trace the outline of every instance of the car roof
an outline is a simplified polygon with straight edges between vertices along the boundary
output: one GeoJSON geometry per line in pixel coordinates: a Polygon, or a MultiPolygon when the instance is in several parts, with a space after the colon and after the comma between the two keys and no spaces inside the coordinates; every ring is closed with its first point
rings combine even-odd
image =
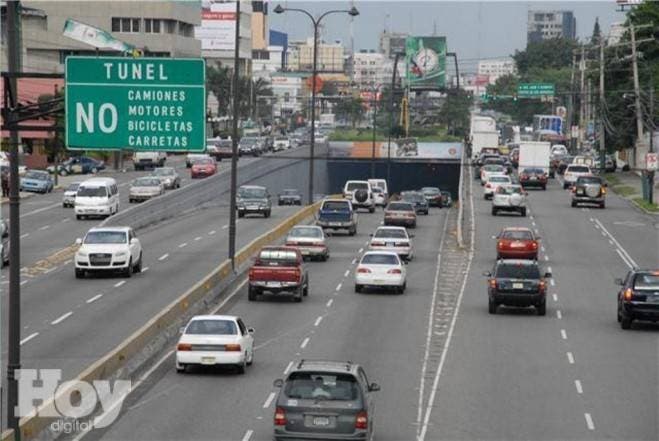
{"type": "Polygon", "coordinates": [[[405,227],[393,226],[380,226],[375,230],[400,230],[407,231],[405,227]]]}
{"type": "Polygon", "coordinates": [[[539,265],[537,261],[533,260],[523,259],[500,259],[498,260],[497,261],[497,265],[502,264],[510,264],[520,266],[537,266],[539,265]]]}
{"type": "Polygon", "coordinates": [[[362,258],[368,255],[387,255],[398,256],[398,253],[396,252],[384,251],[368,251],[363,254],[362,258]]]}
{"type": "Polygon", "coordinates": [[[319,360],[307,360],[303,359],[294,364],[294,365],[289,376],[294,372],[321,372],[323,371],[335,373],[349,373],[356,375],[359,365],[349,361],[319,360]]]}
{"type": "Polygon", "coordinates": [[[261,189],[265,189],[266,187],[254,185],[243,185],[239,187],[242,188],[246,188],[261,189]]]}
{"type": "Polygon", "coordinates": [[[314,225],[299,224],[292,227],[291,229],[300,228],[298,229],[304,228],[306,229],[311,228],[315,229],[320,230],[322,231],[322,227],[314,225]]]}
{"type": "Polygon", "coordinates": [[[114,227],[92,227],[88,232],[106,231],[111,232],[128,232],[131,228],[132,227],[124,226],[116,226],[114,227]]]}
{"type": "Polygon", "coordinates": [[[192,317],[189,321],[202,320],[230,320],[235,321],[239,319],[239,317],[230,315],[197,315],[192,317]]]}
{"type": "Polygon", "coordinates": [[[91,186],[110,185],[116,184],[116,180],[114,178],[104,177],[94,177],[96,178],[91,178],[86,180],[81,183],[81,185],[87,186],[91,186]]]}
{"type": "Polygon", "coordinates": [[[504,231],[527,231],[532,232],[532,230],[530,228],[526,227],[505,227],[501,230],[504,231]]]}

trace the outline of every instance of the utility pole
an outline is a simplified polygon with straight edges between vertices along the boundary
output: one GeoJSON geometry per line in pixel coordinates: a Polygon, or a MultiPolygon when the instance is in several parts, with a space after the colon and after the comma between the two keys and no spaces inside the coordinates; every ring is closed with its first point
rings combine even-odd
{"type": "MultiPolygon", "coordinates": [[[[632,59],[633,77],[635,100],[636,119],[637,131],[637,144],[643,141],[643,122],[640,98],[640,92],[638,68],[637,57],[637,52],[635,30],[634,26],[631,23],[629,28],[630,32],[631,42],[632,59]]],[[[636,146],[634,146],[633,168],[637,166],[636,150],[636,146]]]]}
{"type": "Polygon", "coordinates": [[[587,81],[587,85],[586,112],[586,127],[587,129],[590,124],[590,123],[593,119],[592,98],[592,81],[589,77],[587,81]]]}
{"type": "Polygon", "coordinates": [[[234,68],[232,85],[233,93],[233,110],[232,133],[232,146],[231,169],[230,192],[230,211],[229,234],[229,258],[231,261],[232,270],[235,270],[236,232],[236,209],[237,187],[237,171],[238,149],[238,133],[239,111],[239,80],[239,60],[240,38],[240,0],[236,0],[236,20],[234,52],[234,68]]]}
{"type": "MultiPolygon", "coordinates": [[[[12,126],[10,130],[10,162],[9,203],[10,207],[9,220],[10,250],[8,312],[8,345],[7,380],[8,389],[7,398],[7,417],[8,427],[14,430],[14,439],[20,441],[19,415],[15,415],[18,404],[18,384],[15,374],[20,367],[21,298],[20,293],[20,205],[18,163],[19,157],[18,153],[19,137],[18,131],[13,124],[17,117],[14,111],[18,106],[19,95],[17,89],[18,81],[16,77],[10,77],[9,82],[12,108],[8,113],[10,122],[12,126]]],[[[21,62],[21,24],[21,1],[8,1],[6,6],[7,16],[7,52],[8,70],[11,75],[22,71],[21,62]]]]}
{"type": "MultiPolygon", "coordinates": [[[[652,80],[652,73],[651,78],[649,94],[650,101],[649,106],[650,117],[649,122],[650,133],[649,148],[649,152],[652,153],[654,152],[654,135],[656,128],[654,118],[654,83],[652,80]]],[[[648,170],[648,202],[653,204],[654,200],[653,192],[654,188],[655,170],[648,170]]]]}
{"type": "Polygon", "coordinates": [[[566,126],[565,132],[569,137],[569,147],[571,151],[573,148],[573,139],[571,135],[571,130],[573,121],[574,107],[574,85],[576,62],[576,53],[577,52],[573,51],[572,62],[571,76],[570,85],[570,93],[568,103],[568,108],[566,126]]]}
{"type": "Polygon", "coordinates": [[[583,143],[586,126],[585,121],[585,102],[586,98],[585,91],[585,48],[582,44],[581,48],[580,67],[580,91],[579,100],[580,104],[579,127],[579,148],[583,147],[583,143]]]}
{"type": "Polygon", "coordinates": [[[600,162],[600,169],[601,171],[605,169],[606,150],[605,145],[605,126],[604,122],[605,116],[605,93],[604,70],[604,38],[600,35],[599,42],[599,57],[600,61],[599,72],[599,136],[600,162]]]}

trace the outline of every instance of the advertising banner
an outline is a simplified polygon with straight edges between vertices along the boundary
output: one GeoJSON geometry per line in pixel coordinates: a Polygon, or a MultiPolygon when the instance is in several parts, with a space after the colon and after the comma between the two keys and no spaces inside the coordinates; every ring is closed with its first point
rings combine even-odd
{"type": "Polygon", "coordinates": [[[103,30],[71,19],[66,19],[63,31],[64,36],[100,49],[113,49],[118,51],[125,52],[133,50],[134,46],[127,44],[116,39],[109,33],[103,30]]]}
{"type": "Polygon", "coordinates": [[[406,81],[408,86],[413,89],[435,89],[437,90],[445,88],[446,80],[446,37],[407,37],[405,50],[407,71],[406,76],[406,81]]]}
{"type": "Polygon", "coordinates": [[[195,27],[195,38],[201,40],[202,46],[202,50],[222,50],[233,51],[235,42],[236,11],[236,7],[235,3],[222,3],[209,0],[202,1],[201,22],[201,26],[195,27]]]}

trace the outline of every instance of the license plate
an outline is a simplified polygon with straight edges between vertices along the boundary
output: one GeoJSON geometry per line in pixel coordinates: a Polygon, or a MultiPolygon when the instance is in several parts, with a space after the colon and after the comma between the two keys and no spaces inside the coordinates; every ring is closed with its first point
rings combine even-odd
{"type": "Polygon", "coordinates": [[[309,255],[310,253],[310,251],[309,250],[301,249],[300,251],[302,255],[309,255]]]}
{"type": "Polygon", "coordinates": [[[281,287],[281,282],[266,282],[266,286],[271,287],[281,287]]]}
{"type": "Polygon", "coordinates": [[[248,206],[247,209],[250,210],[258,210],[258,206],[248,206]]]}
{"type": "Polygon", "coordinates": [[[202,357],[201,362],[202,364],[209,365],[215,364],[215,358],[213,357],[202,357]]]}
{"type": "Polygon", "coordinates": [[[577,192],[581,195],[585,194],[585,191],[582,189],[581,189],[577,192]]]}
{"type": "Polygon", "coordinates": [[[313,424],[316,426],[328,426],[330,423],[330,421],[328,417],[314,417],[313,420],[313,424]]]}
{"type": "Polygon", "coordinates": [[[339,222],[330,222],[329,225],[332,226],[339,226],[342,224],[339,222]]]}
{"type": "Polygon", "coordinates": [[[521,242],[512,242],[511,245],[512,248],[520,248],[524,246],[525,245],[521,242]]]}
{"type": "Polygon", "coordinates": [[[373,281],[375,282],[373,283],[380,284],[384,283],[384,280],[380,279],[377,279],[373,281]]]}
{"type": "Polygon", "coordinates": [[[389,247],[394,247],[395,245],[395,243],[393,242],[386,242],[386,246],[389,247]]]}
{"type": "Polygon", "coordinates": [[[522,283],[513,283],[513,289],[522,289],[524,288],[524,284],[522,283]]]}
{"type": "Polygon", "coordinates": [[[533,181],[537,180],[537,177],[533,176],[529,178],[531,179],[529,180],[533,181]]]}

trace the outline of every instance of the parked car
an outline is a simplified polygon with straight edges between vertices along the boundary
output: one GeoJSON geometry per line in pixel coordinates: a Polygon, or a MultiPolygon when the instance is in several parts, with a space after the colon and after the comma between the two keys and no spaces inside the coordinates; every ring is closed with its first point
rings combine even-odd
{"type": "Polygon", "coordinates": [[[401,201],[410,203],[414,206],[416,214],[420,214],[429,215],[429,205],[427,200],[423,194],[419,192],[413,191],[405,191],[400,194],[401,201]]]}
{"type": "Polygon", "coordinates": [[[499,186],[492,199],[492,205],[491,212],[494,217],[501,211],[510,212],[518,212],[522,217],[526,217],[526,191],[518,184],[510,184],[499,186]]]}
{"type": "Polygon", "coordinates": [[[372,393],[381,389],[377,383],[370,383],[364,369],[358,364],[351,362],[319,360],[303,360],[294,364],[285,379],[276,379],[273,384],[281,389],[275,402],[274,421],[274,441],[285,441],[297,439],[372,440],[374,432],[375,406],[372,393]]]}
{"type": "Polygon", "coordinates": [[[617,296],[617,318],[622,329],[630,329],[634,320],[638,320],[655,322],[659,321],[659,269],[641,269],[635,268],[628,272],[624,279],[616,279],[616,283],[621,287],[617,296]]]}
{"type": "Polygon", "coordinates": [[[544,170],[541,168],[524,168],[519,174],[519,181],[522,187],[539,187],[543,189],[541,190],[546,190],[548,177],[544,170]]]}
{"type": "Polygon", "coordinates": [[[267,292],[276,295],[284,293],[292,296],[295,302],[301,302],[309,291],[309,278],[300,252],[297,248],[282,246],[267,246],[260,251],[249,271],[248,301],[257,300],[258,296],[267,292]]]}
{"type": "Polygon", "coordinates": [[[357,215],[353,208],[351,201],[343,199],[325,199],[321,205],[318,214],[316,224],[325,230],[347,230],[350,236],[354,236],[357,231],[357,215]]]}
{"type": "Polygon", "coordinates": [[[73,208],[75,204],[75,200],[78,189],[80,185],[80,182],[71,182],[64,192],[62,204],[63,208],[73,208]]]}
{"type": "Polygon", "coordinates": [[[131,277],[133,273],[138,273],[142,271],[143,258],[142,247],[132,228],[128,227],[95,227],[90,229],[83,239],[76,239],[76,244],[80,246],[75,255],[75,278],[82,278],[91,273],[97,273],[118,272],[122,273],[127,277],[131,277]]]}
{"type": "Polygon", "coordinates": [[[537,260],[503,259],[496,262],[492,271],[483,273],[488,279],[488,310],[490,314],[496,314],[499,305],[522,307],[534,306],[538,315],[542,316],[546,315],[546,305],[547,279],[552,277],[551,273],[547,272],[542,276],[537,260]]]}
{"type": "Polygon", "coordinates": [[[538,260],[539,241],[540,237],[536,235],[530,228],[522,227],[506,227],[496,236],[497,242],[496,248],[497,259],[531,259],[538,260]]]}
{"type": "Polygon", "coordinates": [[[161,180],[156,177],[141,177],[134,180],[131,184],[129,191],[129,203],[145,201],[161,195],[165,193],[165,189],[161,180]]]}
{"type": "Polygon", "coordinates": [[[363,255],[358,264],[355,271],[355,292],[359,293],[368,288],[376,288],[393,289],[396,293],[400,294],[404,293],[406,286],[406,274],[405,263],[396,252],[380,251],[368,251],[363,255]]]}
{"type": "Polygon", "coordinates": [[[302,196],[300,192],[296,189],[284,189],[278,196],[278,205],[282,206],[283,205],[302,205],[302,196]]]}
{"type": "Polygon", "coordinates": [[[243,217],[248,214],[260,214],[267,218],[269,218],[271,214],[271,197],[266,187],[251,185],[244,185],[239,188],[237,194],[237,201],[236,205],[239,217],[243,217]]]}
{"type": "Polygon", "coordinates": [[[576,207],[580,204],[594,204],[599,206],[599,208],[605,208],[606,204],[607,185],[603,178],[598,176],[579,176],[572,187],[571,204],[572,207],[576,207]]]}
{"type": "Polygon", "coordinates": [[[369,244],[369,250],[378,251],[389,251],[397,253],[402,258],[408,260],[412,259],[414,255],[414,248],[412,240],[414,236],[408,233],[405,227],[385,226],[381,226],[376,229],[375,233],[371,234],[371,240],[369,244]]]}
{"type": "Polygon", "coordinates": [[[152,172],[151,176],[156,178],[160,180],[163,185],[165,189],[173,189],[180,188],[181,182],[181,178],[175,168],[171,167],[158,167],[152,172]]]}
{"type": "Polygon", "coordinates": [[[409,202],[393,201],[386,207],[384,214],[384,225],[387,226],[397,226],[396,225],[415,228],[417,223],[417,218],[416,211],[413,205],[409,202]]]}
{"type": "Polygon", "coordinates": [[[106,167],[104,162],[96,159],[84,156],[76,156],[68,159],[56,166],[52,165],[47,168],[50,173],[54,173],[56,168],[61,176],[64,176],[72,174],[95,174],[100,171],[105,169],[106,167]]]}
{"type": "Polygon", "coordinates": [[[34,170],[28,170],[24,176],[20,178],[20,182],[19,187],[20,191],[44,193],[48,193],[52,191],[54,187],[54,182],[48,171],[34,170]]]}
{"type": "Polygon", "coordinates": [[[254,358],[254,329],[246,327],[242,319],[236,316],[218,315],[200,315],[192,317],[186,326],[182,330],[176,348],[176,357],[175,368],[177,373],[184,373],[188,369],[194,366],[235,366],[239,374],[244,374],[247,366],[252,365],[254,358]]]}
{"type": "Polygon", "coordinates": [[[329,249],[327,245],[324,232],[322,228],[318,226],[302,225],[297,225],[290,230],[285,241],[285,245],[290,247],[297,248],[300,252],[303,258],[319,259],[325,262],[329,257],[329,249]]]}
{"type": "Polygon", "coordinates": [[[217,173],[217,164],[215,160],[211,157],[206,157],[202,158],[197,158],[193,159],[191,169],[191,179],[195,179],[208,177],[213,175],[217,173]]]}
{"type": "Polygon", "coordinates": [[[9,228],[8,224],[4,219],[0,219],[0,268],[10,264],[10,249],[9,232],[9,228]]]}
{"type": "Polygon", "coordinates": [[[440,189],[436,187],[424,187],[419,191],[423,194],[427,201],[429,206],[434,206],[440,208],[443,206],[442,199],[442,193],[440,189]]]}

